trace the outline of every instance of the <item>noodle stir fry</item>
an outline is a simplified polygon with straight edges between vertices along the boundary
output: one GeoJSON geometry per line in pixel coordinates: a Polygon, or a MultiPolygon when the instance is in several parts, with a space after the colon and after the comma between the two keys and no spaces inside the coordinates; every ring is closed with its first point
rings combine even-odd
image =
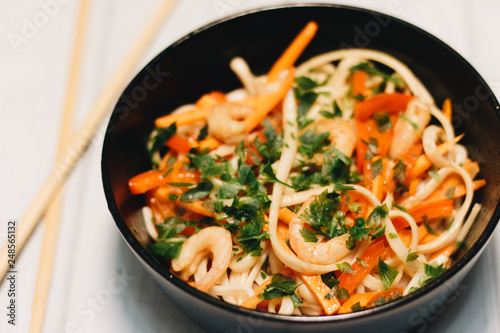
{"type": "Polygon", "coordinates": [[[132,194],[145,194],[147,206],[143,208],[144,221],[153,242],[150,246],[151,253],[170,262],[171,271],[194,287],[229,303],[252,309],[290,315],[328,315],[351,312],[380,305],[408,294],[432,281],[451,265],[453,253],[459,249],[481,207],[472,203],[474,191],[485,185],[485,180],[474,180],[479,171],[478,162],[471,161],[451,126],[452,104],[447,99],[440,110],[424,86],[404,64],[386,53],[362,49],[343,49],[319,55],[294,68],[294,63],[315,35],[317,24],[311,21],[298,35],[265,76],[255,76],[242,58],[234,58],[229,65],[244,86],[228,93],[213,91],[202,96],[195,104],[185,105],[158,119],[148,145],[153,169],[131,178],[129,185],[132,194]]]}

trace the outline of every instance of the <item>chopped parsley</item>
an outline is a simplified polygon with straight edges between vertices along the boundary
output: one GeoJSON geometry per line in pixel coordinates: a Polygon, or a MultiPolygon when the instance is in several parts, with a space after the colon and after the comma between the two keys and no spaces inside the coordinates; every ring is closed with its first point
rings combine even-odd
{"type": "Polygon", "coordinates": [[[316,134],[316,130],[313,131],[308,128],[304,133],[298,137],[299,142],[302,143],[298,147],[298,151],[301,155],[305,157],[312,158],[316,154],[323,153],[323,147],[330,145],[329,137],[329,133],[327,132],[319,134],[316,134]]]}
{"type": "Polygon", "coordinates": [[[455,190],[455,186],[454,186],[450,187],[450,188],[446,190],[445,195],[449,200],[453,199],[453,197],[455,190]]]}
{"type": "Polygon", "coordinates": [[[371,174],[373,180],[382,172],[383,168],[383,162],[381,158],[379,158],[371,163],[371,169],[372,167],[371,174]]]}
{"type": "Polygon", "coordinates": [[[156,133],[150,140],[150,147],[148,151],[150,157],[153,162],[153,155],[165,146],[166,142],[176,133],[176,124],[174,121],[169,127],[159,128],[156,129],[156,133]]]}
{"type": "Polygon", "coordinates": [[[429,283],[443,273],[446,269],[443,264],[439,265],[435,264],[430,265],[426,263],[424,263],[424,271],[427,278],[422,279],[420,280],[423,280],[418,282],[422,285],[429,283]]]}
{"type": "Polygon", "coordinates": [[[369,138],[369,142],[366,141],[362,139],[360,140],[367,146],[367,150],[363,158],[366,160],[372,160],[374,156],[378,153],[378,142],[376,138],[370,137],[369,138]]]}
{"type": "Polygon", "coordinates": [[[359,264],[362,268],[366,268],[370,266],[362,259],[358,257],[356,259],[359,264]]]}
{"type": "Polygon", "coordinates": [[[405,188],[403,184],[405,180],[406,174],[407,166],[402,160],[398,160],[397,164],[393,167],[393,179],[397,186],[396,191],[402,188],[405,188]]]}
{"type": "Polygon", "coordinates": [[[338,268],[342,273],[346,273],[353,274],[354,272],[352,267],[348,262],[344,262],[336,265],[338,268]]]}
{"type": "Polygon", "coordinates": [[[151,244],[148,245],[149,248],[155,255],[163,257],[168,258],[178,259],[182,246],[183,242],[181,241],[171,242],[162,241],[151,244]]]}
{"type": "Polygon", "coordinates": [[[404,115],[402,114],[401,113],[398,117],[403,120],[408,122],[413,128],[415,131],[419,130],[419,128],[417,124],[413,121],[404,115]]]}
{"type": "Polygon", "coordinates": [[[334,192],[330,193],[326,190],[315,198],[299,217],[301,219],[310,225],[313,230],[317,233],[332,238],[344,234],[348,231],[345,226],[344,213],[339,210],[340,206],[340,199],[338,194],[334,192]]]}
{"type": "Polygon", "coordinates": [[[295,291],[298,287],[294,279],[286,276],[280,273],[276,273],[278,274],[273,274],[272,279],[270,284],[265,287],[264,291],[260,294],[265,300],[269,300],[283,297],[290,296],[293,304],[296,309],[303,301],[296,295],[295,291]]]}
{"type": "Polygon", "coordinates": [[[362,310],[363,310],[363,308],[360,304],[360,302],[358,302],[356,303],[351,306],[351,310],[354,312],[356,312],[362,310]]]}
{"type": "Polygon", "coordinates": [[[422,217],[423,223],[426,229],[429,234],[437,236],[438,235],[433,229],[427,222],[428,219],[426,215],[422,215],[422,217]]]}
{"type": "Polygon", "coordinates": [[[382,219],[386,218],[389,212],[389,210],[386,204],[383,204],[383,205],[375,207],[374,209],[369,215],[367,219],[367,225],[371,226],[372,225],[379,226],[382,220],[382,219]]]}
{"type": "Polygon", "coordinates": [[[300,233],[303,238],[305,242],[309,242],[316,243],[318,239],[317,238],[314,234],[313,232],[306,228],[302,228],[300,231],[300,233]]]}
{"type": "Polygon", "coordinates": [[[407,256],[406,262],[412,262],[416,260],[419,256],[416,252],[409,252],[407,256]]]}
{"type": "Polygon", "coordinates": [[[393,125],[390,119],[389,112],[384,112],[386,113],[375,113],[373,117],[374,120],[377,124],[377,128],[378,132],[382,133],[390,129],[393,125]]]}
{"type": "Polygon", "coordinates": [[[438,182],[442,182],[442,180],[437,171],[430,171],[429,170],[428,175],[438,182]]]}
{"type": "Polygon", "coordinates": [[[398,271],[394,268],[388,265],[383,261],[379,259],[379,261],[377,267],[380,276],[385,289],[387,290],[392,284],[397,276],[398,275],[398,271]]]}

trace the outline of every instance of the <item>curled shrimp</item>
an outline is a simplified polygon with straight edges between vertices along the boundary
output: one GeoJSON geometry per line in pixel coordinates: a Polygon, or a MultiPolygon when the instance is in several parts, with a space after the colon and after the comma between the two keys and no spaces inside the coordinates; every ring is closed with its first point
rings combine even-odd
{"type": "Polygon", "coordinates": [[[223,228],[219,227],[209,227],[203,229],[198,233],[190,237],[183,245],[178,259],[173,259],[171,267],[175,271],[182,271],[181,278],[187,280],[190,276],[194,274],[203,258],[211,252],[213,256],[210,270],[199,281],[194,284],[194,287],[202,291],[207,291],[226,271],[230,263],[232,250],[232,240],[230,232],[223,228]]]}
{"type": "Polygon", "coordinates": [[[253,111],[253,109],[249,107],[228,103],[222,103],[215,106],[207,115],[207,121],[209,133],[216,138],[228,144],[237,144],[246,138],[247,132],[245,124],[240,120],[253,111]]]}
{"type": "Polygon", "coordinates": [[[431,116],[429,107],[423,103],[416,97],[409,102],[404,114],[397,122],[394,128],[394,132],[389,152],[389,156],[394,159],[396,159],[408,152],[410,147],[419,139],[422,137],[423,131],[429,122],[431,116]]]}
{"type": "MultiPolygon", "coordinates": [[[[328,132],[331,143],[328,148],[333,145],[341,152],[348,157],[352,156],[356,141],[356,136],[353,127],[349,121],[337,117],[332,119],[326,118],[313,123],[309,127],[315,128],[318,133],[328,132]]],[[[322,165],[324,160],[324,154],[317,154],[310,160],[317,165],[322,165]]]]}
{"type": "Polygon", "coordinates": [[[309,263],[323,265],[335,263],[347,255],[351,251],[345,246],[349,235],[345,234],[331,239],[326,242],[306,242],[300,232],[304,226],[304,222],[296,217],[289,223],[289,238],[291,247],[297,255],[298,258],[309,263]]]}

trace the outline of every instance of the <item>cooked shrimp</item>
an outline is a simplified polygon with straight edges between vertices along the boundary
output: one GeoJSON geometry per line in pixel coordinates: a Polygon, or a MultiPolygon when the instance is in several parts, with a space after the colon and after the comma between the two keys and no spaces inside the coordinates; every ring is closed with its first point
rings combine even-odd
{"type": "Polygon", "coordinates": [[[394,128],[394,133],[389,152],[391,158],[396,159],[407,153],[409,149],[416,141],[422,137],[423,131],[430,120],[430,110],[429,106],[423,103],[416,97],[409,102],[403,117],[399,118],[394,128]]]}
{"type": "Polygon", "coordinates": [[[289,223],[289,233],[290,245],[299,259],[310,263],[323,265],[335,263],[347,255],[350,251],[346,246],[346,242],[348,238],[348,233],[331,239],[326,242],[306,242],[300,232],[304,226],[304,222],[296,217],[289,223]]]}
{"type": "Polygon", "coordinates": [[[207,122],[210,135],[211,135],[224,142],[230,144],[237,144],[245,139],[248,133],[247,132],[245,124],[240,120],[253,111],[252,108],[229,103],[222,103],[215,106],[207,115],[207,122]]]}
{"type": "Polygon", "coordinates": [[[194,287],[202,291],[208,290],[226,271],[230,262],[232,250],[232,240],[230,232],[223,228],[219,227],[209,227],[202,230],[198,233],[190,237],[183,245],[178,259],[172,259],[172,269],[175,271],[182,271],[181,278],[186,279],[193,275],[197,268],[199,263],[207,254],[212,253],[213,257],[210,269],[204,277],[194,284],[194,287]]]}
{"type": "MultiPolygon", "coordinates": [[[[341,118],[332,118],[334,119],[324,118],[308,126],[304,131],[308,129],[316,129],[317,133],[329,132],[329,139],[331,143],[328,147],[334,146],[345,155],[349,157],[352,155],[356,141],[356,135],[350,122],[341,118]]],[[[310,160],[317,165],[323,165],[324,154],[317,154],[310,160]]]]}

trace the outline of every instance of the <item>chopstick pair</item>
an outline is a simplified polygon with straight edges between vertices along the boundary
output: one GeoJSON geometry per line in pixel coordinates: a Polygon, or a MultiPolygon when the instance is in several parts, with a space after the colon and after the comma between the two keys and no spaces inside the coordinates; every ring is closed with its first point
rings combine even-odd
{"type": "MultiPolygon", "coordinates": [[[[51,282],[61,209],[62,196],[61,191],[62,187],[70,173],[90,142],[94,134],[140,62],[147,48],[157,33],[174,4],[176,0],[164,0],[155,12],[144,30],[132,47],[130,53],[125,59],[99,97],[91,112],[77,134],[70,141],[70,132],[76,98],[76,94],[82,58],[82,52],[85,29],[88,13],[89,0],[81,0],[81,4],[72,62],[69,79],[57,158],[58,169],[54,169],[20,221],[16,237],[16,259],[40,220],[45,214],[46,224],[35,291],[30,332],[42,332],[46,305],[51,282]]],[[[0,260],[0,282],[9,268],[7,260],[0,260]]],[[[9,244],[5,244],[0,253],[0,258],[7,258],[9,244]]]]}

